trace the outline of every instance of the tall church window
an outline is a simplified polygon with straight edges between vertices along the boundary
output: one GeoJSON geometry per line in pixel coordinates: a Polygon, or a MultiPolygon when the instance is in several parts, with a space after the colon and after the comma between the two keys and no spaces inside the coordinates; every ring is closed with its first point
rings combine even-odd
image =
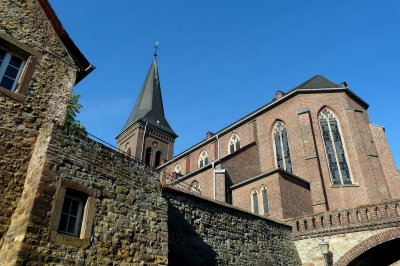
{"type": "Polygon", "coordinates": [[[347,162],[342,140],[338,124],[337,119],[333,113],[327,109],[323,109],[319,116],[319,119],[322,132],[325,149],[332,181],[333,185],[348,184],[352,184],[349,168],[347,162]]]}
{"type": "Polygon", "coordinates": [[[200,168],[208,164],[208,156],[207,152],[203,150],[200,155],[198,161],[199,168],[200,168]]]}
{"type": "Polygon", "coordinates": [[[229,143],[229,153],[232,153],[240,149],[240,140],[237,134],[234,133],[230,138],[229,143]]]}
{"type": "Polygon", "coordinates": [[[267,189],[264,185],[261,189],[262,203],[263,209],[263,213],[268,215],[269,211],[268,194],[267,189]]]}
{"type": "Polygon", "coordinates": [[[253,188],[251,195],[252,204],[252,208],[254,213],[259,214],[258,198],[258,194],[256,190],[254,189],[253,188]]]}
{"type": "Polygon", "coordinates": [[[201,191],[199,183],[196,181],[195,180],[192,184],[191,189],[191,191],[197,194],[200,194],[201,196],[201,191]]]}
{"type": "Polygon", "coordinates": [[[287,135],[286,127],[284,123],[279,121],[274,126],[273,134],[275,146],[275,151],[277,167],[286,171],[292,173],[292,167],[291,163],[290,152],[287,135]]]}
{"type": "Polygon", "coordinates": [[[161,157],[162,153],[161,151],[157,151],[156,153],[155,160],[155,167],[158,167],[161,163],[161,157]]]}
{"type": "Polygon", "coordinates": [[[149,146],[146,150],[145,159],[145,163],[146,165],[150,165],[152,154],[152,148],[150,147],[149,146]]]}

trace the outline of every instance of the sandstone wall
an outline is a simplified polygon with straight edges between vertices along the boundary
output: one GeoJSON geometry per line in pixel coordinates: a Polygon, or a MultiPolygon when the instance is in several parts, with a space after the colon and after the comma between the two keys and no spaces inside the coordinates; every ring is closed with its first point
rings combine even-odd
{"type": "Polygon", "coordinates": [[[131,159],[98,143],[84,137],[74,135],[60,127],[50,124],[42,129],[29,167],[27,179],[17,209],[12,217],[10,228],[5,235],[0,254],[0,265],[28,264],[45,265],[67,264],[76,265],[108,265],[112,263],[122,264],[127,263],[149,265],[168,265],[168,248],[167,203],[161,196],[157,186],[159,178],[158,173],[131,159]],[[59,195],[66,189],[72,189],[87,194],[92,205],[87,211],[93,215],[87,226],[92,228],[85,237],[77,237],[60,234],[57,230],[60,218],[54,217],[62,206],[64,198],[59,195]]]}
{"type": "MultiPolygon", "coordinates": [[[[46,121],[56,121],[61,124],[65,118],[66,105],[74,85],[76,73],[74,64],[64,47],[52,28],[37,1],[29,0],[18,1],[0,0],[0,45],[11,50],[18,50],[27,61],[26,66],[30,67],[29,71],[31,76],[27,77],[25,90],[13,92],[0,87],[0,211],[0,240],[9,227],[10,217],[16,208],[25,180],[29,162],[39,130],[46,121]]],[[[27,73],[25,68],[21,78],[27,73]]]]}
{"type": "Polygon", "coordinates": [[[296,250],[291,238],[291,228],[285,224],[243,211],[229,205],[212,202],[205,198],[169,188],[163,190],[163,195],[168,201],[169,265],[295,265],[299,265],[300,261],[296,250]]]}

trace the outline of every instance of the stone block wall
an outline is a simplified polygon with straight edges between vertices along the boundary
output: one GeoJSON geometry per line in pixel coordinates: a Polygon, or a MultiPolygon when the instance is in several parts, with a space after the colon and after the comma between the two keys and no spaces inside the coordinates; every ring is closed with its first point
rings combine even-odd
{"type": "Polygon", "coordinates": [[[55,121],[62,124],[65,116],[67,102],[72,91],[76,76],[75,66],[64,46],[58,38],[44,13],[37,1],[31,0],[16,1],[12,0],[0,0],[0,46],[12,51],[26,59],[25,67],[21,75],[20,82],[15,92],[0,87],[0,196],[0,240],[9,227],[11,215],[15,210],[23,189],[29,163],[39,130],[47,121],[55,121]],[[20,89],[20,84],[24,82],[24,88],[20,89]]]}
{"type": "Polygon", "coordinates": [[[162,198],[158,189],[159,174],[142,164],[85,137],[74,135],[59,126],[49,124],[41,130],[29,168],[27,177],[18,206],[11,219],[9,229],[3,237],[0,253],[0,265],[14,265],[18,264],[41,265],[71,264],[76,265],[108,265],[112,263],[124,264],[168,265],[168,251],[167,202],[162,198]],[[77,237],[65,235],[57,232],[60,217],[55,214],[60,212],[65,193],[69,189],[86,194],[88,198],[85,209],[91,220],[81,226],[88,232],[77,237]]]}
{"type": "Polygon", "coordinates": [[[162,193],[168,203],[169,259],[169,265],[297,265],[301,264],[296,250],[291,238],[291,227],[283,223],[255,215],[226,204],[213,202],[205,198],[171,188],[165,188],[162,193]]]}

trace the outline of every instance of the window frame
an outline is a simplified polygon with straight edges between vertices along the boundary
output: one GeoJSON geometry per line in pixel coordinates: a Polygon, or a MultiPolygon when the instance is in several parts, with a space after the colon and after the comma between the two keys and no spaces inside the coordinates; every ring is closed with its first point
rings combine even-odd
{"type": "Polygon", "coordinates": [[[251,198],[251,211],[256,214],[260,214],[260,210],[258,209],[260,209],[259,205],[258,194],[256,189],[252,189],[251,194],[250,192],[251,198]],[[256,198],[256,202],[255,200],[256,198]],[[256,208],[257,206],[257,210],[256,208]]]}
{"type": "Polygon", "coordinates": [[[267,187],[264,185],[263,185],[260,190],[261,194],[262,204],[263,214],[269,214],[270,212],[269,201],[269,197],[267,187]],[[264,193],[263,195],[264,191],[266,194],[266,198],[267,200],[265,205],[264,197],[264,193]],[[265,210],[265,206],[267,206],[267,211],[268,209],[267,213],[265,210]]]}
{"type": "Polygon", "coordinates": [[[351,186],[356,184],[353,179],[353,175],[352,175],[347,154],[347,150],[344,142],[340,124],[338,117],[333,111],[325,107],[319,112],[318,117],[318,122],[321,134],[324,150],[326,160],[330,177],[331,186],[351,186]],[[336,147],[333,140],[333,132],[329,121],[329,117],[328,117],[323,113],[326,109],[329,113],[329,115],[335,119],[336,125],[339,135],[340,140],[342,147],[345,161],[349,174],[350,184],[345,184],[342,173],[342,169],[340,165],[339,158],[336,147]],[[338,168],[339,178],[340,184],[335,184],[333,179],[333,175],[331,169],[327,148],[324,137],[324,132],[323,128],[321,124],[321,117],[324,116],[328,126],[329,132],[329,136],[331,140],[334,153],[335,157],[336,167],[338,168]]]}
{"type": "Polygon", "coordinates": [[[282,121],[278,121],[274,124],[272,132],[272,138],[274,150],[275,164],[277,168],[284,170],[288,172],[293,173],[293,164],[291,160],[291,156],[290,149],[289,141],[286,124],[282,121]],[[283,129],[285,130],[286,136],[288,155],[289,160],[290,164],[290,171],[286,170],[288,169],[287,164],[285,157],[285,152],[283,140],[282,135],[283,130],[278,131],[278,125],[282,125],[283,129]],[[277,154],[278,152],[278,148],[275,139],[275,135],[278,134],[279,138],[279,151],[281,152],[283,168],[278,167],[278,158],[277,154]]]}
{"type": "Polygon", "coordinates": [[[228,145],[228,154],[231,154],[239,150],[240,150],[240,139],[237,133],[232,133],[231,137],[229,138],[228,145]],[[233,150],[232,151],[231,146],[233,146],[233,150]],[[232,138],[236,138],[236,142],[234,139],[232,138]]]}
{"type": "Polygon", "coordinates": [[[201,189],[201,187],[198,181],[196,181],[196,180],[192,182],[190,190],[194,193],[197,194],[201,195],[202,194],[201,189]],[[198,184],[197,185],[197,186],[194,185],[198,184]]]}
{"type": "Polygon", "coordinates": [[[8,90],[12,92],[15,92],[20,79],[21,75],[26,64],[27,59],[26,59],[19,55],[0,45],[0,49],[5,51],[7,53],[6,54],[3,60],[0,65],[0,84],[3,79],[5,75],[5,73],[9,65],[12,56],[14,56],[22,60],[21,64],[18,70],[18,72],[15,78],[12,86],[11,89],[10,89],[0,86],[2,88],[8,90]]]}
{"type": "Polygon", "coordinates": [[[93,225],[96,208],[96,200],[94,197],[98,192],[92,189],[87,188],[80,184],[63,179],[62,184],[67,184],[67,186],[62,186],[57,189],[52,209],[52,215],[50,220],[49,233],[50,241],[56,243],[68,245],[81,248],[85,248],[90,246],[93,225]],[[59,229],[62,213],[62,209],[66,197],[77,199],[83,199],[84,202],[82,206],[82,216],[79,233],[72,234],[59,231],[59,229]],[[74,188],[70,190],[71,185],[74,188]],[[75,241],[71,241],[72,238],[75,241]]]}
{"type": "Polygon", "coordinates": [[[38,59],[42,58],[42,53],[25,44],[3,32],[0,32],[0,46],[8,52],[10,52],[14,55],[25,60],[24,64],[20,71],[17,81],[13,90],[5,89],[7,88],[0,87],[0,94],[7,96],[12,99],[19,102],[24,102],[26,99],[27,92],[37,67],[38,59]]]}
{"type": "Polygon", "coordinates": [[[74,196],[68,189],[64,198],[63,206],[61,212],[60,220],[59,225],[57,232],[61,233],[62,234],[71,235],[79,238],[81,231],[83,219],[84,212],[84,208],[86,204],[87,199],[78,196],[74,196]],[[66,199],[70,199],[72,205],[72,201],[78,202],[78,206],[77,215],[71,215],[71,212],[67,213],[63,212],[64,207],[66,203],[66,199]],[[63,215],[67,216],[68,220],[66,224],[66,228],[68,231],[69,222],[71,217],[76,217],[76,219],[74,227],[74,233],[60,229],[61,225],[61,220],[63,216],[63,215]]]}
{"type": "Polygon", "coordinates": [[[198,167],[201,168],[207,165],[208,165],[208,153],[204,150],[203,149],[200,153],[198,160],[198,167]]]}

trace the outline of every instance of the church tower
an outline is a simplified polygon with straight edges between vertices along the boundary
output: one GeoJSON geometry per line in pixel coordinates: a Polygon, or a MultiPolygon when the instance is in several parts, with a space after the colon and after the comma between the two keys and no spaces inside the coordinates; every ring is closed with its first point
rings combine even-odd
{"type": "Polygon", "coordinates": [[[121,150],[143,161],[148,165],[155,167],[159,166],[165,161],[171,159],[173,155],[174,145],[175,140],[178,136],[174,132],[165,118],[159,76],[156,58],[157,54],[154,54],[154,58],[151,65],[133,109],[131,114],[123,128],[116,138],[117,142],[117,147],[121,150]]]}

